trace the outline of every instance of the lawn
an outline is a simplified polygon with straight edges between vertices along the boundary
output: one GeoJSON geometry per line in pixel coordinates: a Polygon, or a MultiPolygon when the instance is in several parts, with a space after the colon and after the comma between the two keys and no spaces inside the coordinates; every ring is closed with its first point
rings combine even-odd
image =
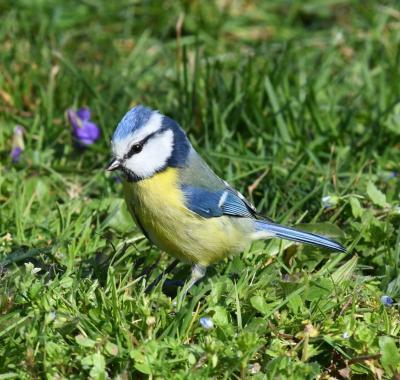
{"type": "MultiPolygon", "coordinates": [[[[267,1],[222,0],[210,1],[98,1],[4,0],[0,4],[0,379],[54,378],[261,379],[395,378],[400,373],[400,196],[400,11],[398,1],[353,0],[267,1]],[[180,288],[158,286],[148,295],[144,289],[171,262],[170,258],[150,245],[131,220],[123,203],[121,183],[116,175],[104,171],[110,157],[110,139],[115,126],[129,108],[141,102],[176,119],[187,132],[194,146],[216,172],[252,200],[261,212],[282,223],[334,237],[348,247],[347,255],[277,240],[259,242],[243,253],[210,268],[206,279],[192,289],[179,310],[173,300],[180,288]],[[86,147],[76,145],[66,112],[86,106],[91,109],[91,120],[101,129],[100,139],[86,147]]],[[[169,278],[185,279],[191,268],[182,264],[169,278]]]]}

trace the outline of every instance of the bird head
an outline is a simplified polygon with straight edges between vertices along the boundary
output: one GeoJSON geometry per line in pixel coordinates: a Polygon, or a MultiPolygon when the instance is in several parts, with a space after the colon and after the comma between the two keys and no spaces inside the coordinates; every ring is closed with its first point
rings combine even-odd
{"type": "Polygon", "coordinates": [[[124,173],[125,177],[128,181],[137,181],[151,177],[155,174],[164,170],[170,167],[184,167],[190,148],[190,144],[184,132],[175,121],[155,111],[143,106],[139,105],[128,111],[119,123],[112,137],[112,152],[113,158],[106,169],[110,171],[120,170],[124,173]]]}

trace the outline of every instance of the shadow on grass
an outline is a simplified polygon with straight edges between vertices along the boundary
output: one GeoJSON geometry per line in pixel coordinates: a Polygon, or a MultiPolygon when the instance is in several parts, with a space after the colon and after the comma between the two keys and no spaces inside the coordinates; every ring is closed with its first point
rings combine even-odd
{"type": "MultiPolygon", "coordinates": [[[[22,266],[28,263],[33,264],[35,268],[40,268],[40,273],[51,278],[58,276],[63,276],[67,271],[66,265],[60,263],[54,254],[59,245],[55,244],[51,246],[40,248],[33,248],[26,246],[21,246],[17,248],[3,259],[0,263],[0,273],[4,273],[11,265],[22,266]]],[[[163,293],[168,296],[174,298],[177,293],[179,288],[183,286],[190,271],[187,265],[172,268],[166,273],[163,272],[159,273],[159,268],[160,258],[150,265],[146,264],[146,257],[142,256],[135,259],[133,264],[134,268],[132,272],[133,279],[146,278],[146,282],[149,283],[149,292],[153,291],[155,287],[161,283],[163,293]],[[167,275],[173,276],[167,279],[167,275]],[[149,281],[155,277],[152,282],[149,281]]],[[[82,260],[76,272],[81,279],[89,278],[98,280],[101,286],[106,286],[110,266],[125,254],[128,244],[118,251],[110,250],[103,252],[97,252],[92,257],[82,260]]]]}

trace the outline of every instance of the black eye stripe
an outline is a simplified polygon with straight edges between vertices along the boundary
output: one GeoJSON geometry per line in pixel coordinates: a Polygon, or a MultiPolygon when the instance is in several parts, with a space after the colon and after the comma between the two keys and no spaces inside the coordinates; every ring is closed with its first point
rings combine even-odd
{"type": "Polygon", "coordinates": [[[124,157],[124,159],[130,158],[131,157],[135,154],[137,154],[141,152],[143,148],[147,141],[155,135],[161,132],[162,131],[156,131],[147,136],[142,140],[132,145],[128,152],[124,157]]]}
{"type": "Polygon", "coordinates": [[[142,142],[140,142],[132,145],[127,153],[125,154],[124,159],[128,159],[134,155],[135,154],[137,154],[142,150],[143,146],[142,142]]]}

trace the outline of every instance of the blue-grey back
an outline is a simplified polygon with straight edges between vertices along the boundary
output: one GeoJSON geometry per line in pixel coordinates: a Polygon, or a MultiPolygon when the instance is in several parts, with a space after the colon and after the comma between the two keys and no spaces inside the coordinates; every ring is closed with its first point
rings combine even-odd
{"type": "Polygon", "coordinates": [[[186,165],[180,169],[180,178],[182,183],[185,184],[210,190],[217,190],[224,189],[226,186],[223,180],[217,176],[201,157],[197,153],[192,146],[187,157],[186,165]]]}

